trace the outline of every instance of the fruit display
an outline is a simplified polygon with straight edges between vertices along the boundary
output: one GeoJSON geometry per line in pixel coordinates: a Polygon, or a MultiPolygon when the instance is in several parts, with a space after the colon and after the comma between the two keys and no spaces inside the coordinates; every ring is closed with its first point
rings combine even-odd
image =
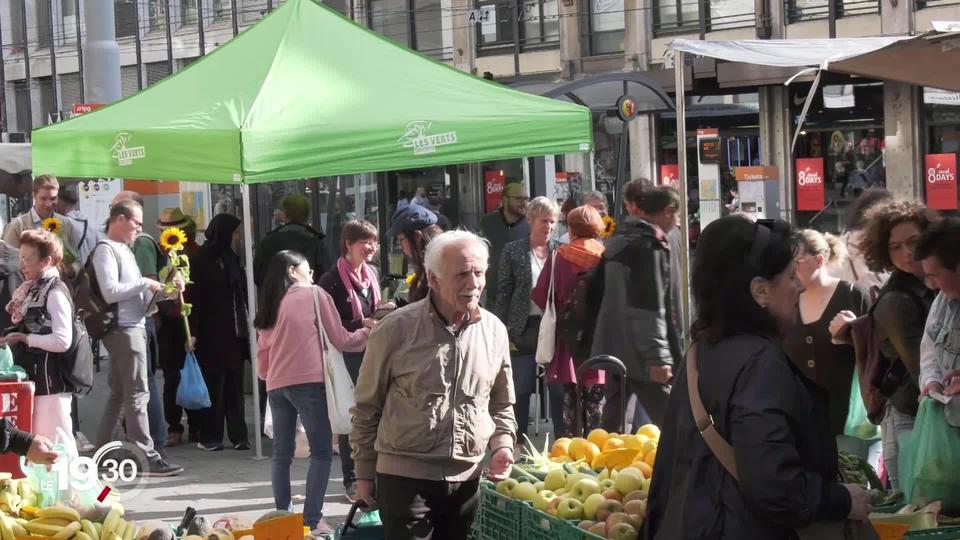
{"type": "Polygon", "coordinates": [[[531,504],[536,509],[558,518],[575,522],[577,527],[604,538],[626,540],[638,538],[646,512],[647,500],[660,433],[656,425],[642,426],[635,434],[611,434],[601,429],[592,430],[587,438],[562,438],[555,441],[549,451],[539,451],[529,442],[524,454],[513,467],[510,477],[496,484],[496,491],[502,495],[531,504]]]}

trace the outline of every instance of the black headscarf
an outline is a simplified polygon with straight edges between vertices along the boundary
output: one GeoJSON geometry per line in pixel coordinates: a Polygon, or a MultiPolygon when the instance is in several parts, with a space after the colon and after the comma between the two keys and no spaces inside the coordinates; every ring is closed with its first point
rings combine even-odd
{"type": "Polygon", "coordinates": [[[238,336],[246,335],[247,295],[246,279],[239,256],[232,249],[233,234],[241,223],[240,219],[230,214],[218,214],[211,219],[205,231],[206,240],[201,249],[211,260],[220,260],[225,272],[234,297],[235,321],[237,326],[238,336]]]}

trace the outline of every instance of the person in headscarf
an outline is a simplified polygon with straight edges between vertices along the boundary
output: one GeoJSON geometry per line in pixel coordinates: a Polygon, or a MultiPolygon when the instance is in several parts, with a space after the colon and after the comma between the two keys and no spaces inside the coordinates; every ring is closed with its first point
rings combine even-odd
{"type": "Polygon", "coordinates": [[[228,214],[219,214],[211,220],[205,232],[206,241],[190,260],[192,286],[188,288],[188,302],[193,304],[189,319],[192,334],[196,339],[195,352],[211,397],[211,407],[204,411],[205,419],[202,423],[198,448],[209,451],[223,450],[224,421],[226,420],[227,433],[235,450],[246,450],[250,449],[244,413],[243,378],[245,360],[249,359],[249,347],[247,325],[247,293],[245,275],[239,256],[233,249],[234,234],[239,234],[240,219],[228,214]]]}

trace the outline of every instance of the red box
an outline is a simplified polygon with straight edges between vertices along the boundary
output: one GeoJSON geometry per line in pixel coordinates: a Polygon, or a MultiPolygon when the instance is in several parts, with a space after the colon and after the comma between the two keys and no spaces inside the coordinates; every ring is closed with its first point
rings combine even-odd
{"type": "MultiPolygon", "coordinates": [[[[32,432],[33,400],[35,392],[34,382],[26,382],[0,382],[0,416],[22,431],[32,432]]],[[[21,478],[25,477],[20,467],[20,456],[12,453],[0,454],[0,471],[12,473],[14,478],[21,478]]]]}

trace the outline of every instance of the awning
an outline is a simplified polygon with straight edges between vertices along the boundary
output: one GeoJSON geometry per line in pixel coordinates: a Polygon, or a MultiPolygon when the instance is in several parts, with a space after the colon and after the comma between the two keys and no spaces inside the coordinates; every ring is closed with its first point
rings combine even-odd
{"type": "Polygon", "coordinates": [[[639,115],[674,110],[674,103],[657,81],[643,72],[614,72],[572,81],[532,82],[519,83],[511,85],[515,89],[534,94],[568,101],[588,107],[594,111],[616,110],[618,99],[625,94],[635,99],[639,115]]]}

